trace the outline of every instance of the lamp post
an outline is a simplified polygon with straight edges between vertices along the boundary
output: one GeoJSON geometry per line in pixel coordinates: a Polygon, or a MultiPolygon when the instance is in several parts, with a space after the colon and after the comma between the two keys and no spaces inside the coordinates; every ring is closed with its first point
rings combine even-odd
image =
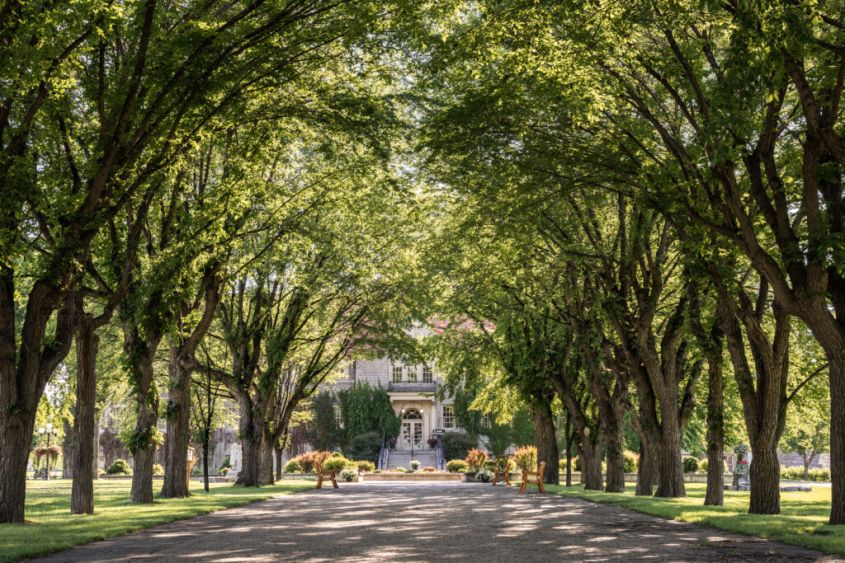
{"type": "Polygon", "coordinates": [[[42,439],[46,436],[47,446],[46,464],[44,480],[49,480],[50,460],[51,455],[50,448],[51,444],[50,443],[52,437],[58,434],[58,431],[54,429],[52,424],[48,423],[47,425],[38,429],[38,432],[42,439]]]}

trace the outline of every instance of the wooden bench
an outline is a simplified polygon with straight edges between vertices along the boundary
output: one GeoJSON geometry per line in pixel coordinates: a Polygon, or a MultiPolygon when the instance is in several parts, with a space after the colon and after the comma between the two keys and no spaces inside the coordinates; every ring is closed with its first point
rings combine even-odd
{"type": "Polygon", "coordinates": [[[536,484],[540,493],[545,493],[543,478],[546,462],[541,462],[537,472],[523,471],[522,479],[522,483],[518,492],[523,494],[526,490],[529,484],[536,484]]]}
{"type": "Polygon", "coordinates": [[[321,489],[323,484],[324,479],[330,479],[334,489],[338,489],[339,487],[336,478],[336,471],[333,470],[329,471],[330,470],[322,471],[322,470],[317,473],[317,480],[316,489],[321,489]]]}
{"type": "Polygon", "coordinates": [[[508,487],[511,484],[509,478],[511,471],[507,470],[505,471],[495,471],[494,476],[492,481],[492,485],[496,486],[495,485],[500,482],[504,482],[508,487]]]}

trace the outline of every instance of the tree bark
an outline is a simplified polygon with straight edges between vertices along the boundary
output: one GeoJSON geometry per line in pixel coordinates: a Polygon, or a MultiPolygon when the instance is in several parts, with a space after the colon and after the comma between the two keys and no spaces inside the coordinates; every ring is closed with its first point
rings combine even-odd
{"type": "Polygon", "coordinates": [[[656,461],[651,448],[647,447],[645,440],[640,436],[639,459],[637,473],[638,471],[636,490],[635,494],[638,496],[653,496],[654,483],[657,479],[656,471],[657,473],[656,461]]]}
{"type": "Polygon", "coordinates": [[[262,486],[265,485],[273,485],[275,482],[273,469],[274,449],[274,444],[271,436],[263,435],[259,444],[258,469],[258,484],[262,486]]]}
{"type": "Polygon", "coordinates": [[[169,365],[169,394],[167,408],[167,431],[165,439],[165,455],[164,476],[161,496],[167,498],[179,498],[190,496],[185,477],[187,469],[187,454],[190,438],[190,396],[191,370],[182,362],[181,353],[181,348],[177,342],[171,342],[169,365]]]}
{"type": "Polygon", "coordinates": [[[559,452],[556,439],[554,421],[550,401],[540,401],[534,408],[535,430],[538,449],[538,462],[546,462],[544,477],[544,482],[550,484],[559,484],[559,452]]]}
{"type": "Polygon", "coordinates": [[[26,490],[26,472],[34,426],[34,413],[31,417],[23,413],[15,412],[8,414],[0,412],[0,477],[0,523],[24,523],[24,509],[26,490]]]}
{"type": "MultiPolygon", "coordinates": [[[[72,479],[74,472],[73,470],[75,462],[76,452],[78,445],[77,437],[74,431],[74,424],[65,419],[63,422],[64,436],[62,446],[62,460],[63,458],[62,475],[62,479],[72,479]]],[[[76,406],[72,410],[75,419],[76,406]]]]}
{"type": "Polygon", "coordinates": [[[751,486],[749,513],[754,514],[780,514],[780,492],[779,488],[780,466],[778,461],[776,444],[771,444],[766,447],[760,446],[755,448],[752,441],[752,451],[753,455],[749,474],[751,486]]]}
{"type": "Polygon", "coordinates": [[[622,442],[621,428],[614,429],[606,427],[607,473],[605,487],[605,491],[611,493],[620,493],[625,491],[624,470],[624,454],[622,442]]]}
{"type": "Polygon", "coordinates": [[[829,524],[845,524],[845,408],[841,408],[845,403],[845,346],[839,350],[839,355],[828,353],[828,358],[830,362],[830,390],[831,416],[830,449],[832,488],[832,504],[829,524]]]}
{"type": "Polygon", "coordinates": [[[568,488],[572,486],[572,445],[574,438],[574,436],[572,432],[571,415],[567,409],[565,428],[565,436],[566,444],[565,448],[566,464],[566,469],[565,484],[568,488]]]}
{"type": "Polygon", "coordinates": [[[656,449],[656,455],[658,471],[658,486],[655,493],[655,497],[681,497],[686,495],[685,490],[682,459],[680,446],[681,440],[680,429],[675,416],[663,416],[663,428],[656,449]]]}
{"type": "Polygon", "coordinates": [[[721,357],[714,356],[708,359],[707,431],[707,453],[708,461],[706,490],[704,504],[718,506],[723,506],[724,476],[723,463],[724,429],[723,377],[721,363],[721,357]]]}
{"type": "Polygon", "coordinates": [[[77,446],[74,457],[73,478],[71,496],[71,514],[93,514],[94,508],[93,478],[96,471],[96,433],[95,428],[96,406],[96,360],[98,349],[98,340],[92,316],[87,314],[80,317],[76,338],[77,374],[76,403],[74,417],[74,433],[77,439],[77,446]]]}
{"type": "Polygon", "coordinates": [[[236,485],[251,487],[259,485],[259,451],[261,435],[254,421],[253,406],[249,396],[245,392],[241,392],[237,395],[239,407],[239,433],[242,449],[242,458],[241,469],[237,476],[236,485]]]}
{"type": "Polygon", "coordinates": [[[582,481],[586,490],[602,490],[602,479],[600,447],[594,441],[588,428],[586,428],[581,440],[581,469],[582,481]]]}
{"type": "Polygon", "coordinates": [[[156,431],[158,404],[158,398],[154,388],[153,359],[156,346],[141,342],[133,337],[129,347],[130,356],[133,360],[133,372],[137,413],[137,419],[133,439],[133,443],[129,444],[134,461],[130,501],[136,503],[153,503],[153,469],[156,445],[154,438],[156,431]]]}
{"type": "Polygon", "coordinates": [[[282,477],[282,475],[283,463],[282,465],[283,457],[283,449],[278,447],[274,448],[275,456],[275,478],[278,482],[282,477]]]}

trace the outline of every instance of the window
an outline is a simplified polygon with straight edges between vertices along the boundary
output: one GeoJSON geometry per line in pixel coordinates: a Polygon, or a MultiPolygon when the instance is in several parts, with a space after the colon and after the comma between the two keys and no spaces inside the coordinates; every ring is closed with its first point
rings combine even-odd
{"type": "Polygon", "coordinates": [[[400,383],[402,380],[402,375],[403,369],[401,365],[394,365],[392,368],[392,379],[393,383],[400,383]]]}
{"type": "Polygon", "coordinates": [[[433,379],[433,371],[430,365],[423,364],[423,374],[422,378],[424,383],[431,383],[433,379]]]}
{"type": "Polygon", "coordinates": [[[340,405],[334,403],[333,407],[333,411],[335,423],[338,427],[342,427],[343,425],[341,410],[340,405]]]}
{"type": "Polygon", "coordinates": [[[418,377],[417,370],[416,366],[407,366],[407,380],[410,382],[416,382],[418,377]]]}
{"type": "Polygon", "coordinates": [[[484,414],[482,417],[481,422],[481,426],[488,429],[491,428],[492,424],[491,425],[491,420],[488,414],[484,414]]]}
{"type": "Polygon", "coordinates": [[[455,427],[454,412],[452,405],[443,405],[443,424],[444,428],[451,429],[455,427]]]}

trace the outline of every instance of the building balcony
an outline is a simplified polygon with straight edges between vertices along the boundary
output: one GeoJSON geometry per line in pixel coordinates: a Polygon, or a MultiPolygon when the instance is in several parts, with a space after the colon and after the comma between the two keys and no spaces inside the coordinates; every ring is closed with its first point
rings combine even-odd
{"type": "Polygon", "coordinates": [[[435,393],[438,388],[438,384],[435,382],[389,382],[387,392],[423,393],[435,393]]]}

